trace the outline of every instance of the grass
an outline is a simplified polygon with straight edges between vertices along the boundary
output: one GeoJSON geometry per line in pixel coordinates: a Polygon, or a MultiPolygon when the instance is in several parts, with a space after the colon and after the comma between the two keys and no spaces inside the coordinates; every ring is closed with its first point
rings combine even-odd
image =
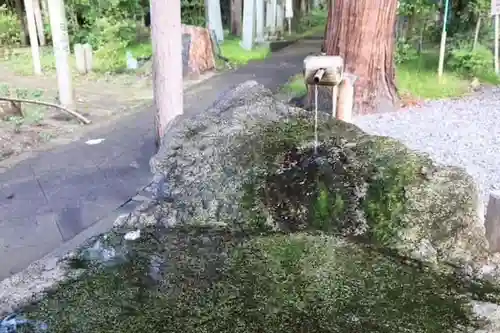
{"type": "Polygon", "coordinates": [[[469,81],[459,74],[452,72],[446,72],[446,67],[442,78],[438,80],[437,72],[439,55],[435,52],[423,52],[417,59],[397,65],[396,78],[398,88],[401,95],[410,95],[422,99],[435,99],[456,97],[464,95],[469,90],[469,81]]]}
{"type": "Polygon", "coordinates": [[[304,81],[303,74],[297,74],[289,79],[289,80],[286,84],[282,86],[281,91],[288,94],[295,96],[301,96],[306,94],[307,90],[304,81]]]}
{"type": "Polygon", "coordinates": [[[224,42],[220,46],[221,51],[221,55],[227,58],[230,63],[238,66],[245,65],[250,61],[257,60],[262,60],[268,57],[270,51],[267,46],[257,46],[249,51],[242,48],[240,44],[242,40],[230,35],[226,35],[224,42]]]}

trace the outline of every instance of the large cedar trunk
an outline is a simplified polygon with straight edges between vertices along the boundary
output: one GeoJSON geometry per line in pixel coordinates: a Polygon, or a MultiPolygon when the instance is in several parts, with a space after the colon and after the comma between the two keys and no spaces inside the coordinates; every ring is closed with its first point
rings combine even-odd
{"type": "Polygon", "coordinates": [[[243,4],[243,0],[230,0],[231,12],[230,18],[231,24],[231,33],[235,36],[241,36],[242,32],[242,22],[243,4]]]}
{"type": "Polygon", "coordinates": [[[384,112],[392,109],[399,104],[399,100],[395,83],[394,49],[395,43],[394,36],[397,5],[397,0],[335,0],[333,6],[329,6],[328,21],[325,36],[324,50],[329,55],[339,55],[344,58],[346,71],[355,74],[358,78],[356,82],[354,109],[355,114],[361,114],[375,112],[384,112]]]}

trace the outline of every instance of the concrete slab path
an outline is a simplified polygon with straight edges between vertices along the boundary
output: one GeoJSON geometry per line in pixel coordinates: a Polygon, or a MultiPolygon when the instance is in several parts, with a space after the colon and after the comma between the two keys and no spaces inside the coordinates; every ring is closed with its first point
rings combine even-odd
{"type": "MultiPolygon", "coordinates": [[[[153,110],[149,108],[122,119],[110,126],[95,130],[81,140],[41,153],[20,163],[0,174],[0,280],[20,271],[34,261],[55,250],[101,220],[116,216],[118,210],[151,181],[149,160],[154,152],[153,121],[153,110]],[[88,145],[87,140],[104,139],[100,144],[88,145]]],[[[304,57],[320,49],[321,40],[303,40],[275,53],[268,59],[262,62],[254,62],[242,68],[215,76],[185,91],[185,112],[202,112],[216,100],[219,94],[236,84],[253,79],[274,90],[301,71],[304,57]]]]}

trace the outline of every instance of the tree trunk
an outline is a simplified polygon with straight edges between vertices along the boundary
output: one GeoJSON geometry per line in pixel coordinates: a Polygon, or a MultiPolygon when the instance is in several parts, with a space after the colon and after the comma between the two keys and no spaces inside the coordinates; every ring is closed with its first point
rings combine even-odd
{"type": "Polygon", "coordinates": [[[22,45],[27,45],[28,43],[29,33],[27,25],[25,18],[22,0],[15,0],[15,7],[16,13],[20,22],[21,28],[22,29],[21,34],[21,41],[22,45]]]}
{"type": "Polygon", "coordinates": [[[181,14],[181,6],[179,0],[151,0],[151,21],[153,56],[153,84],[155,108],[155,135],[157,148],[159,148],[161,141],[170,122],[178,115],[183,114],[183,84],[182,39],[181,14]],[[168,20],[164,20],[167,15],[168,20]]]}
{"type": "Polygon", "coordinates": [[[42,14],[40,4],[40,0],[33,0],[33,5],[34,11],[35,21],[37,28],[38,39],[41,47],[46,45],[44,26],[44,23],[42,18],[42,14]]]}
{"type": "Polygon", "coordinates": [[[355,95],[355,113],[360,114],[388,111],[397,105],[399,100],[395,83],[394,51],[395,45],[394,33],[396,16],[397,0],[334,0],[334,6],[329,8],[328,23],[325,39],[325,52],[330,55],[340,55],[345,60],[345,70],[357,76],[355,95]]]}
{"type": "Polygon", "coordinates": [[[243,0],[230,0],[231,6],[231,33],[232,35],[240,37],[242,34],[242,18],[243,4],[243,0]]]}
{"type": "Polygon", "coordinates": [[[307,14],[307,0],[301,0],[300,5],[301,16],[303,16],[307,14]]]}

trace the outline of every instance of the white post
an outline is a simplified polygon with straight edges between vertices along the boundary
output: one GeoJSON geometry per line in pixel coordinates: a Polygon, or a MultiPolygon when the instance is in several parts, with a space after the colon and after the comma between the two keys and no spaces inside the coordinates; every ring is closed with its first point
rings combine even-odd
{"type": "Polygon", "coordinates": [[[496,191],[490,193],[490,197],[489,200],[484,224],[485,222],[486,237],[488,241],[491,253],[500,252],[500,192],[496,191]]]}
{"type": "Polygon", "coordinates": [[[283,35],[284,27],[284,6],[283,4],[284,0],[278,0],[276,8],[276,30],[279,34],[279,36],[282,36],[283,35]]]}
{"type": "Polygon", "coordinates": [[[293,15],[293,0],[286,0],[285,3],[285,16],[287,20],[288,26],[288,34],[291,35],[291,26],[293,15]]]}
{"type": "Polygon", "coordinates": [[[76,66],[77,70],[80,74],[84,74],[88,71],[86,70],[85,57],[85,52],[82,44],[74,44],[74,53],[76,66]]]}
{"type": "Polygon", "coordinates": [[[267,0],[266,5],[266,29],[268,34],[268,38],[270,39],[274,37],[276,29],[276,1],[278,0],[267,0]]]}
{"type": "Polygon", "coordinates": [[[93,68],[93,50],[91,45],[87,43],[83,45],[84,52],[85,66],[87,72],[91,72],[93,68]]]}
{"type": "Polygon", "coordinates": [[[494,61],[495,67],[495,72],[498,76],[499,72],[499,14],[495,14],[495,37],[494,44],[495,50],[494,55],[495,57],[494,61]]]}
{"type": "Polygon", "coordinates": [[[264,41],[264,31],[265,25],[264,18],[265,20],[264,13],[264,0],[255,0],[256,2],[256,42],[260,43],[264,41]]]}
{"type": "MultiPolygon", "coordinates": [[[[334,104],[332,100],[332,107],[336,107],[336,118],[343,121],[348,122],[352,122],[352,117],[354,102],[354,96],[355,92],[354,88],[356,76],[346,73],[343,78],[338,90],[338,102],[334,104]]],[[[337,90],[334,89],[332,99],[337,98],[337,90]]]]}
{"type": "Polygon", "coordinates": [[[158,148],[170,122],[176,117],[183,113],[183,74],[182,51],[181,5],[179,0],[151,0],[150,8],[151,14],[151,23],[153,54],[153,85],[155,108],[155,130],[156,144],[158,148]],[[168,19],[165,19],[165,15],[168,15],[168,19]]]}
{"type": "Polygon", "coordinates": [[[33,0],[33,5],[34,11],[35,21],[37,28],[39,42],[41,46],[45,46],[46,43],[44,31],[44,23],[42,17],[41,9],[40,0],[33,0]]]}
{"type": "Polygon", "coordinates": [[[241,46],[245,49],[250,51],[253,47],[254,36],[255,28],[255,0],[244,0],[243,11],[243,26],[242,39],[241,46]]]}
{"type": "Polygon", "coordinates": [[[224,33],[222,23],[220,0],[206,0],[207,21],[208,29],[214,31],[217,41],[221,44],[224,40],[224,33]]]}
{"type": "Polygon", "coordinates": [[[48,5],[54,53],[56,64],[57,79],[59,95],[59,102],[64,106],[70,108],[74,107],[73,93],[72,76],[69,61],[69,56],[70,54],[66,15],[63,0],[48,0],[48,5]]]}
{"type": "Polygon", "coordinates": [[[40,57],[40,53],[38,41],[36,24],[35,19],[33,5],[33,0],[25,0],[24,3],[27,17],[27,21],[29,33],[30,46],[32,55],[33,66],[33,70],[35,75],[41,75],[42,71],[40,57]]]}

